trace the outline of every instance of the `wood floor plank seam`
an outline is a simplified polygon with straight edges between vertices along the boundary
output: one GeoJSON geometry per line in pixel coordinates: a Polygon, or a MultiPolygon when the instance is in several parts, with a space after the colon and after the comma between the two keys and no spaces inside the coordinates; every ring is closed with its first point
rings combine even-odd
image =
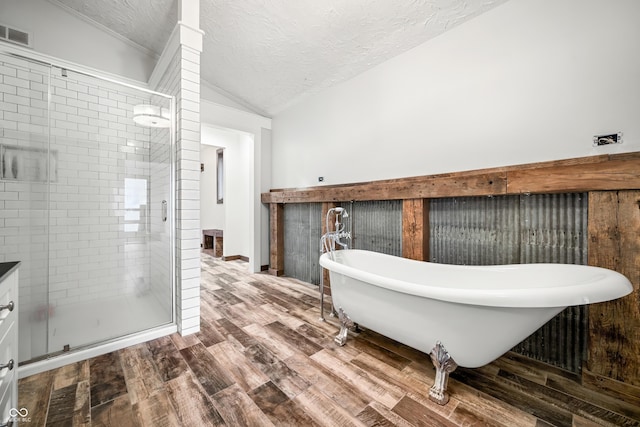
{"type": "Polygon", "coordinates": [[[638,425],[633,421],[626,417],[611,411],[607,410],[580,398],[546,387],[528,379],[520,377],[515,374],[503,371],[500,371],[499,376],[510,380],[519,384],[524,384],[529,393],[533,396],[557,406],[595,422],[608,422],[615,426],[629,426],[638,425]]]}

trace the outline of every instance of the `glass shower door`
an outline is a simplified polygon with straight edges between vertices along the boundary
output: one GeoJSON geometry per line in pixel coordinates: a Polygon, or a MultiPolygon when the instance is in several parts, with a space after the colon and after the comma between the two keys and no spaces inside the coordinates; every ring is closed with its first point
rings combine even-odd
{"type": "Polygon", "coordinates": [[[115,83],[60,68],[53,68],[51,75],[51,152],[56,164],[51,167],[53,178],[50,183],[49,324],[49,354],[107,341],[172,322],[172,292],[171,259],[170,222],[165,220],[162,200],[169,201],[171,173],[170,162],[170,128],[141,126],[133,120],[135,106],[155,104],[169,112],[170,99],[115,83]]]}
{"type": "Polygon", "coordinates": [[[31,362],[63,352],[94,345],[173,323],[173,250],[172,183],[173,146],[170,114],[173,98],[160,94],[27,59],[13,54],[0,52],[0,261],[21,261],[19,289],[19,362],[31,362]],[[157,117],[148,116],[149,109],[159,112],[157,117]],[[134,114],[145,113],[141,120],[134,114]]]}

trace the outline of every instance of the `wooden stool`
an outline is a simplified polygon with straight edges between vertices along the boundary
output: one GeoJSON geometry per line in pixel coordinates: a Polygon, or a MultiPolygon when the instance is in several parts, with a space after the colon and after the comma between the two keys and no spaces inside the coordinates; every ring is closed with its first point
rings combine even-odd
{"type": "Polygon", "coordinates": [[[203,231],[203,249],[213,249],[213,257],[223,257],[223,231],[218,229],[208,229],[203,231]]]}

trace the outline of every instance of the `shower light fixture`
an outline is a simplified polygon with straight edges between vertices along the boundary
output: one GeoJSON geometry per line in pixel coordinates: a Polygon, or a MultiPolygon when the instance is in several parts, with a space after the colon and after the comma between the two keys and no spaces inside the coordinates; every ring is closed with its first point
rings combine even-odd
{"type": "Polygon", "coordinates": [[[149,104],[141,104],[134,106],[134,111],[133,118],[134,122],[142,126],[158,128],[166,128],[170,126],[170,116],[169,109],[149,104]]]}

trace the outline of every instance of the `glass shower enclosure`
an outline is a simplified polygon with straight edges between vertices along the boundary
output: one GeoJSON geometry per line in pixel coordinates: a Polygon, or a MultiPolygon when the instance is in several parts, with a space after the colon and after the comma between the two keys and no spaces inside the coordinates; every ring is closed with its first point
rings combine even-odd
{"type": "Polygon", "coordinates": [[[172,182],[173,178],[173,97],[19,56],[9,52],[0,52],[0,261],[21,261],[19,289],[19,362],[25,364],[174,323],[172,182]]]}

